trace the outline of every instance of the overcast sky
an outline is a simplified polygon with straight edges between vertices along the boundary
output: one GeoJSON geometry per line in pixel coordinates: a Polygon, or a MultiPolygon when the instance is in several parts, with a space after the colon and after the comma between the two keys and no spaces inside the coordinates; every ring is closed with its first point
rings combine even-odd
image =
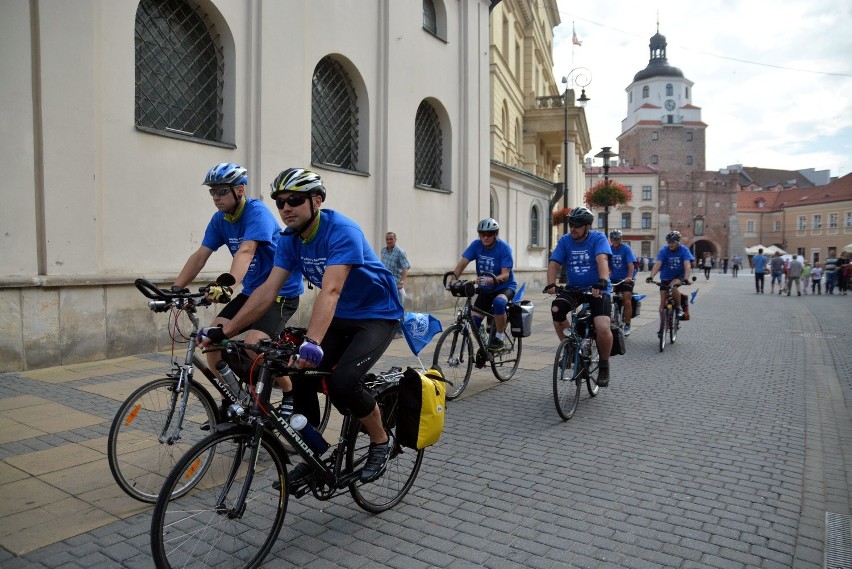
{"type": "Polygon", "coordinates": [[[558,0],[561,23],[555,30],[554,75],[561,90],[561,77],[580,65],[591,70],[591,81],[585,89],[591,100],[585,108],[595,155],[603,145],[618,149],[617,139],[628,108],[626,90],[636,73],[648,66],[650,38],[655,32],[659,12],[659,32],[666,37],[668,64],[679,68],[693,84],[692,103],[700,108],[707,127],[706,169],[715,170],[737,163],[761,168],[830,170],[831,177],[852,173],[852,0],[583,0],[558,0]],[[572,46],[572,21],[582,46],[572,46]]]}

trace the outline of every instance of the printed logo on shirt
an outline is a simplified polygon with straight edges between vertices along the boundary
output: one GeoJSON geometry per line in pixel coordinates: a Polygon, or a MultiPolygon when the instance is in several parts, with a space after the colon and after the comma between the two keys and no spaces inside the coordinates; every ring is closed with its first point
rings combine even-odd
{"type": "Polygon", "coordinates": [[[584,250],[571,250],[571,256],[569,260],[569,266],[571,274],[578,276],[592,272],[592,266],[590,262],[591,257],[588,251],[584,250]]]}
{"type": "Polygon", "coordinates": [[[484,255],[480,255],[477,259],[477,268],[479,273],[490,273],[497,274],[502,271],[495,270],[496,263],[496,259],[493,257],[484,255]]]}
{"type": "Polygon", "coordinates": [[[304,277],[308,279],[313,284],[317,286],[321,286],[327,262],[327,257],[317,258],[307,258],[303,256],[301,259],[301,263],[304,277]]]}

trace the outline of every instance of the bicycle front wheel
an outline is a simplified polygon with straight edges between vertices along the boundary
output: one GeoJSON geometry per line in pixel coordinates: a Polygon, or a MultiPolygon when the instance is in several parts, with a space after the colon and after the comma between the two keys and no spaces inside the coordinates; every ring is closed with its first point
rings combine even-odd
{"type": "Polygon", "coordinates": [[[433,359],[433,366],[439,366],[445,378],[448,382],[447,387],[446,400],[453,400],[462,394],[470,379],[473,366],[473,350],[470,336],[463,333],[463,327],[455,323],[444,331],[437,343],[433,359]]]}
{"type": "Polygon", "coordinates": [[[557,349],[553,369],[553,394],[557,411],[561,418],[566,421],[572,417],[578,407],[581,381],[581,367],[577,355],[577,348],[571,336],[562,340],[557,349]]]}
{"type": "Polygon", "coordinates": [[[679,327],[680,319],[676,314],[673,314],[671,318],[670,333],[670,341],[673,345],[676,341],[679,327]]]}
{"type": "Polygon", "coordinates": [[[595,397],[598,393],[600,388],[597,381],[600,363],[600,356],[596,340],[597,339],[591,337],[589,347],[590,351],[586,358],[587,373],[586,378],[587,389],[590,397],[595,397]]]}
{"type": "MultiPolygon", "coordinates": [[[[397,419],[399,412],[399,386],[389,387],[375,398],[381,413],[383,426],[392,438],[393,445],[386,469],[382,476],[373,482],[365,483],[354,481],[349,486],[350,492],[356,503],[365,510],[374,513],[383,512],[398,504],[411,488],[418,474],[424,451],[403,447],[397,441],[396,433],[397,419]]],[[[348,436],[346,460],[347,472],[354,472],[365,465],[369,446],[369,437],[358,421],[353,419],[352,428],[348,436]]]]}
{"type": "Polygon", "coordinates": [[[493,355],[491,362],[492,371],[497,379],[501,381],[506,381],[512,378],[518,369],[522,350],[522,338],[518,337],[517,338],[507,335],[504,339],[504,349],[500,352],[493,355]]]}
{"type": "Polygon", "coordinates": [[[668,313],[668,309],[664,309],[661,314],[660,326],[658,331],[659,349],[660,352],[663,352],[666,344],[667,328],[667,323],[669,318],[668,313]]]}
{"type": "Polygon", "coordinates": [[[167,479],[153,513],[151,528],[152,555],[157,568],[253,568],[258,566],[270,551],[281,529],[286,512],[288,497],[284,452],[274,435],[265,431],[259,441],[251,427],[239,427],[211,435],[194,446],[178,463],[167,479]],[[169,498],[185,477],[194,477],[194,472],[209,457],[214,457],[200,482],[192,492],[175,499],[169,498]],[[247,492],[244,501],[238,498],[243,491],[247,492]]]}
{"type": "MultiPolygon", "coordinates": [[[[196,443],[205,437],[217,423],[217,410],[211,396],[195,383],[188,383],[189,392],[181,425],[177,425],[183,394],[175,391],[177,380],[172,378],[162,378],[143,385],[131,394],[120,407],[112,423],[108,437],[107,454],[109,467],[114,478],[123,491],[135,499],[149,503],[155,503],[166,478],[180,458],[196,443]]],[[[179,495],[191,489],[195,482],[194,477],[189,477],[174,487],[174,492],[179,495]]]]}

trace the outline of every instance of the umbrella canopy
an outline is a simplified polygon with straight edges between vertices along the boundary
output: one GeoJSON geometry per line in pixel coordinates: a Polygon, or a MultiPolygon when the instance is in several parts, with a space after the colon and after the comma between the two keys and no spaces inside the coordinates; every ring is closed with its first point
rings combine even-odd
{"type": "Polygon", "coordinates": [[[747,247],[745,250],[747,255],[754,255],[758,254],[759,249],[764,249],[764,252],[766,252],[767,248],[766,246],[759,244],[751,247],[747,247]]]}
{"type": "Polygon", "coordinates": [[[852,243],[850,243],[843,248],[843,251],[847,252],[852,253],[852,243]]]}
{"type": "Polygon", "coordinates": [[[786,255],[786,251],[774,245],[772,245],[766,248],[765,249],[765,253],[769,255],[773,255],[777,252],[778,252],[782,255],[786,255]]]}

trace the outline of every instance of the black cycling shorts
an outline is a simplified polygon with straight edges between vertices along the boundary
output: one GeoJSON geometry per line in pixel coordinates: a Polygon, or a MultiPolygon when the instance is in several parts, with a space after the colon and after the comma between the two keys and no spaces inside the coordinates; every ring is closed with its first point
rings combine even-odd
{"type": "MultiPolygon", "coordinates": [[[[239,331],[239,334],[251,329],[263,331],[271,338],[278,338],[290,319],[297,310],[299,305],[299,297],[278,297],[269,310],[253,323],[239,331]]],[[[240,293],[224,306],[217,316],[230,320],[236,315],[248,300],[250,296],[240,293]]]]}
{"type": "Polygon", "coordinates": [[[584,294],[571,292],[563,292],[558,294],[552,302],[551,308],[552,318],[554,322],[565,322],[568,315],[577,304],[587,301],[589,304],[592,317],[603,316],[611,317],[611,298],[610,294],[604,293],[597,297],[583,299],[584,294]]]}
{"type": "Polygon", "coordinates": [[[493,313],[493,303],[495,297],[502,294],[507,297],[508,301],[512,301],[516,292],[510,288],[505,288],[497,291],[480,293],[477,297],[473,305],[476,308],[488,313],[493,313]]]}
{"type": "Polygon", "coordinates": [[[632,292],[634,288],[635,281],[629,281],[631,282],[622,283],[614,287],[613,288],[613,293],[632,292]]]}

